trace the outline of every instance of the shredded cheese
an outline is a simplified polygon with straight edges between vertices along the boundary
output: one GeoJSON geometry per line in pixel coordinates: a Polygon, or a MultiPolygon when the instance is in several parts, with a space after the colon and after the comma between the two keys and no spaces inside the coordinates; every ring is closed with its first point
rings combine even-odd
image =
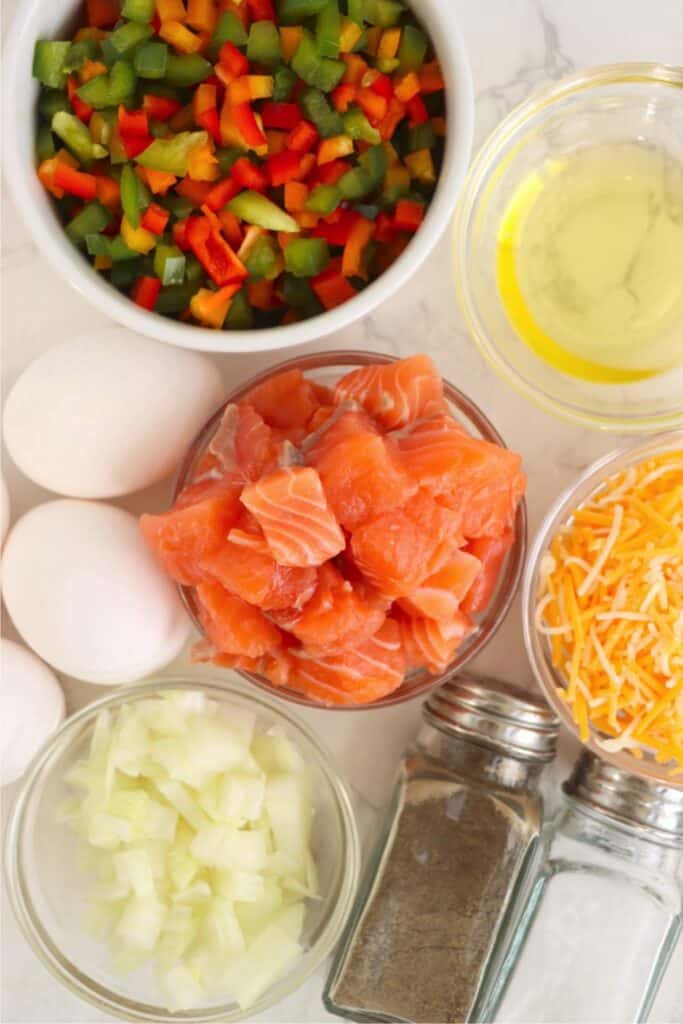
{"type": "Polygon", "coordinates": [[[606,751],[627,750],[636,757],[649,756],[670,768],[672,774],[683,773],[683,449],[642,461],[605,481],[556,534],[542,563],[536,617],[538,631],[546,637],[554,664],[566,681],[559,692],[568,705],[584,742],[593,733],[606,751]]]}

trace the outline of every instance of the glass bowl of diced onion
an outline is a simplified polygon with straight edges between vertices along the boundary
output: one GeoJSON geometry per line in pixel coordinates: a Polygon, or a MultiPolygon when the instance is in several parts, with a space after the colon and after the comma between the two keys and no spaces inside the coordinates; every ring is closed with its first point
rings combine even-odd
{"type": "Polygon", "coordinates": [[[73,715],[36,756],[17,799],[6,835],[6,875],[11,903],[24,934],[42,963],[71,991],[104,1012],[129,1021],[182,1022],[235,1021],[264,1010],[298,988],[330,953],[338,940],[354,896],[360,863],[359,843],[349,796],[330,756],[307,727],[273,701],[222,678],[220,682],[165,678],[120,689],[73,715]],[[136,864],[141,856],[152,865],[153,887],[149,896],[145,878],[131,869],[121,892],[118,866],[136,864]],[[125,948],[147,930],[156,913],[163,922],[154,921],[150,956],[125,948]],[[296,867],[303,818],[309,824],[305,839],[306,867],[296,867]],[[227,849],[231,860],[219,868],[215,849],[227,849]],[[183,732],[186,721],[202,723],[203,733],[183,732]],[[221,842],[208,856],[201,844],[218,836],[221,842]],[[177,932],[192,920],[191,943],[177,932]],[[261,846],[258,865],[250,860],[253,842],[261,846]],[[239,845],[225,843],[236,828],[242,834],[239,845]],[[212,968],[214,979],[205,989],[202,970],[212,968]],[[80,812],[78,836],[72,827],[77,799],[80,812]],[[180,834],[194,841],[180,850],[180,834]]]}
{"type": "Polygon", "coordinates": [[[525,645],[536,679],[561,720],[593,753],[625,770],[666,785],[683,787],[683,430],[675,430],[613,452],[593,463],[549,510],[534,541],[523,579],[522,606],[525,645]]]}

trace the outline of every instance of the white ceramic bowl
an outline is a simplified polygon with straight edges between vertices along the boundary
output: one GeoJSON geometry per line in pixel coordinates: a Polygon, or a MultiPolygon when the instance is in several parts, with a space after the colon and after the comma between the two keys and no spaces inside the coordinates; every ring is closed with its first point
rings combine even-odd
{"type": "Polygon", "coordinates": [[[100,278],[68,240],[34,171],[35,106],[38,86],[31,73],[34,42],[39,38],[59,38],[74,20],[81,7],[81,0],[24,0],[9,33],[4,51],[5,77],[5,171],[11,193],[37,245],[59,273],[92,304],[117,321],[138,332],[178,346],[209,351],[250,352],[273,350],[321,338],[363,317],[400,288],[409,279],[433,247],[448,224],[469,162],[472,142],[474,107],[471,75],[463,40],[453,19],[449,3],[442,0],[411,0],[411,6],[430,34],[445,75],[448,126],[443,164],[439,182],[423,225],[397,262],[353,300],[311,319],[291,325],[248,331],[218,331],[184,324],[137,308],[132,301],[100,278]]]}

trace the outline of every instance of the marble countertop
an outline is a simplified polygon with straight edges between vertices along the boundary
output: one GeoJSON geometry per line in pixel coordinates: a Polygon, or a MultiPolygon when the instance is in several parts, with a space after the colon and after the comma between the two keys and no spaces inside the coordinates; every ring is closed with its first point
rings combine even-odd
{"type": "MultiPolygon", "coordinates": [[[[508,111],[538,85],[581,67],[624,60],[644,60],[681,63],[683,31],[682,0],[487,0],[441,0],[452,8],[469,50],[476,92],[476,146],[508,111]]],[[[528,405],[492,374],[469,339],[455,302],[447,233],[411,283],[395,299],[362,322],[327,340],[323,347],[365,348],[405,355],[420,349],[431,354],[444,374],[484,408],[511,447],[523,453],[529,478],[528,500],[531,532],[535,530],[551,500],[587,463],[614,447],[620,439],[567,425],[528,405]]],[[[3,386],[10,386],[25,366],[46,349],[76,333],[99,330],[109,322],[66,285],[37,252],[9,199],[3,204],[2,307],[3,386]]],[[[347,716],[313,711],[304,715],[334,751],[353,789],[361,825],[366,834],[388,795],[397,758],[416,730],[420,715],[419,703],[347,716]]],[[[0,1007],[1,1021],[44,1024],[105,1021],[111,1019],[70,995],[39,965],[17,928],[3,892],[0,1007]]],[[[522,643],[519,609],[515,606],[498,635],[471,667],[533,686],[522,643]]],[[[334,1019],[322,1007],[320,995],[324,973],[322,969],[303,988],[256,1020],[275,1022],[319,1022],[334,1019]]],[[[683,1022],[683,946],[680,942],[650,1019],[659,1022],[683,1022]]],[[[4,472],[12,497],[12,519],[48,495],[29,482],[5,458],[4,472]]],[[[228,386],[274,362],[268,354],[253,357],[215,356],[228,386]]],[[[548,787],[551,802],[577,748],[572,740],[563,736],[560,758],[552,769],[548,787]]],[[[102,694],[104,689],[64,679],[69,711],[102,694]]],[[[167,489],[160,487],[123,502],[132,511],[162,507],[167,489]]],[[[2,14],[5,29],[10,24],[21,0],[4,0],[2,14]]],[[[3,818],[8,814],[17,786],[2,790],[3,818]]],[[[2,635],[16,637],[6,615],[2,635]]],[[[614,985],[619,985],[620,964],[614,963],[614,985]]]]}

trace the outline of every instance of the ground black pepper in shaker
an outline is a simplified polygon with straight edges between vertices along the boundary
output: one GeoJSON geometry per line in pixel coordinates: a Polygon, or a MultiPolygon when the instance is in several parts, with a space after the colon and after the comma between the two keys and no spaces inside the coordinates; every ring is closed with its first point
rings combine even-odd
{"type": "Polygon", "coordinates": [[[540,834],[542,811],[538,782],[542,766],[554,756],[558,724],[546,704],[503,682],[460,676],[440,688],[424,706],[424,723],[415,745],[401,761],[399,779],[380,839],[372,857],[344,939],[327,984],[324,1000],[330,1011],[355,1020],[411,1021],[417,1024],[453,1024],[471,1019],[482,999],[506,915],[526,874],[540,834]]]}

